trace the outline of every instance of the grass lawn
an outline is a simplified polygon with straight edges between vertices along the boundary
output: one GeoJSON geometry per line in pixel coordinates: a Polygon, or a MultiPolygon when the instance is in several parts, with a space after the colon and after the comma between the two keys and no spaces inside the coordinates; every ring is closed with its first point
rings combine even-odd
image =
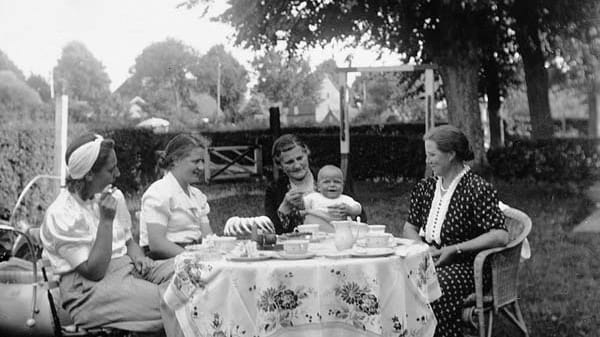
{"type": "MultiPolygon", "coordinates": [[[[520,276],[521,305],[531,336],[600,336],[600,288],[597,281],[600,277],[600,236],[596,234],[573,234],[570,229],[592,211],[592,205],[579,194],[553,188],[530,187],[526,184],[496,183],[501,199],[508,204],[525,212],[532,218],[533,230],[529,237],[532,249],[532,258],[523,265],[520,276]]],[[[370,224],[386,224],[390,232],[399,235],[407,215],[410,184],[400,184],[394,185],[357,182],[355,188],[360,199],[367,211],[370,224]]],[[[258,182],[254,188],[243,185],[232,185],[228,188],[223,185],[203,186],[203,190],[212,198],[210,220],[214,230],[220,234],[227,218],[234,216],[252,216],[263,215],[263,202],[262,187],[258,182]]],[[[500,336],[518,336],[514,330],[500,331],[500,336]]]]}

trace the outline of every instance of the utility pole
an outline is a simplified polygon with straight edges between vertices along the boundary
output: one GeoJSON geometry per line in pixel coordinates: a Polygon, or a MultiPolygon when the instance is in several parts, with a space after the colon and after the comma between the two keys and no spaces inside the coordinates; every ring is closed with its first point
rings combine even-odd
{"type": "Polygon", "coordinates": [[[220,61],[218,61],[217,70],[217,108],[216,108],[214,121],[216,122],[217,120],[221,105],[220,91],[221,73],[221,65],[220,61]]]}

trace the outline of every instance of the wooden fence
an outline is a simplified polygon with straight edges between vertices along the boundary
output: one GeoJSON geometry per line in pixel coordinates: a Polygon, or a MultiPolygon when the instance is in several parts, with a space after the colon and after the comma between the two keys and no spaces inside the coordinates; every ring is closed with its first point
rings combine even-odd
{"type": "Polygon", "coordinates": [[[255,177],[262,177],[263,173],[262,158],[262,148],[258,145],[244,145],[242,146],[225,146],[209,147],[205,148],[204,174],[205,182],[209,183],[216,180],[222,180],[255,177]]]}

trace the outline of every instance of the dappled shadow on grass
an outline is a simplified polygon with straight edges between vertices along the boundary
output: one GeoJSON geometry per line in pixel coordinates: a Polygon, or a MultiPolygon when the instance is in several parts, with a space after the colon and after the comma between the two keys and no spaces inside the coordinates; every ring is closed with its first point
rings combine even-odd
{"type": "MultiPolygon", "coordinates": [[[[521,306],[531,336],[597,336],[600,329],[600,288],[598,284],[600,275],[600,234],[573,234],[570,229],[589,214],[591,204],[575,191],[553,187],[544,187],[496,182],[500,198],[506,203],[527,213],[532,218],[533,228],[529,238],[532,249],[532,258],[522,265],[519,280],[519,290],[521,297],[521,306]]],[[[386,224],[390,232],[399,235],[407,218],[411,183],[392,184],[356,182],[355,189],[357,197],[367,210],[370,224],[386,224]]],[[[238,195],[210,201],[211,211],[209,217],[214,230],[220,234],[227,218],[231,216],[253,216],[262,215],[264,198],[260,191],[254,191],[252,195],[238,195]]],[[[504,322],[496,328],[497,336],[518,336],[517,331],[504,322]]]]}
{"type": "Polygon", "coordinates": [[[597,314],[600,310],[600,290],[596,283],[600,276],[600,263],[597,258],[600,253],[599,235],[590,233],[582,235],[571,233],[571,229],[591,212],[593,205],[582,196],[579,192],[565,189],[516,184],[498,183],[501,198],[511,205],[524,211],[532,218],[533,228],[529,238],[532,249],[532,258],[522,265],[520,277],[520,293],[522,297],[521,305],[532,336],[596,336],[600,328],[600,320],[597,314]]]}

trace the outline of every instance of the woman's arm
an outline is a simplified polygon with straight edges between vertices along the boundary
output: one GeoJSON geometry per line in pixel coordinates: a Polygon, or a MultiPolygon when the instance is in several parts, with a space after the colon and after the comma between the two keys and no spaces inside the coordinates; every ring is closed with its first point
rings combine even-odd
{"type": "Polygon", "coordinates": [[[281,202],[282,198],[278,198],[278,196],[282,196],[278,192],[277,186],[274,182],[267,187],[265,192],[264,207],[265,216],[269,217],[275,228],[276,233],[279,234],[283,233],[283,229],[281,221],[278,215],[277,210],[281,202]]]}
{"type": "Polygon", "coordinates": [[[509,236],[507,230],[493,229],[492,230],[470,240],[462,242],[461,243],[432,250],[432,256],[439,256],[436,262],[436,266],[442,266],[448,264],[457,254],[474,253],[487,249],[505,246],[509,240],[509,236]]]}
{"type": "Polygon", "coordinates": [[[422,242],[423,241],[419,234],[419,230],[418,227],[414,226],[414,225],[407,221],[404,225],[403,232],[403,237],[406,238],[422,242]]]}
{"type": "Polygon", "coordinates": [[[184,251],[182,247],[174,243],[167,239],[166,235],[167,231],[167,227],[163,225],[156,223],[147,223],[148,237],[149,248],[152,253],[156,256],[160,258],[169,258],[175,256],[184,251]]]}
{"type": "Polygon", "coordinates": [[[154,261],[145,256],[143,251],[137,243],[133,239],[129,239],[126,243],[127,251],[128,256],[129,256],[134,264],[136,271],[142,275],[146,274],[152,267],[153,262],[154,261]]]}
{"type": "Polygon", "coordinates": [[[100,213],[100,219],[95,240],[91,249],[87,260],[77,266],[75,270],[87,279],[94,281],[99,281],[104,277],[110,262],[112,254],[113,222],[116,213],[117,203],[116,199],[108,193],[104,193],[101,198],[99,203],[100,213]]]}

